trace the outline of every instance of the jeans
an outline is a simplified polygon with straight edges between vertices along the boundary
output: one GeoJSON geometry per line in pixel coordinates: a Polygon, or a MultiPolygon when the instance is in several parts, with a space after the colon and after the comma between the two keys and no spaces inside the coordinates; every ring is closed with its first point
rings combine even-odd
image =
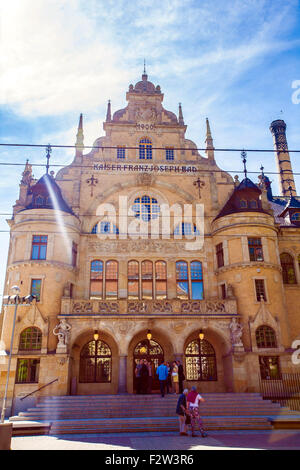
{"type": "Polygon", "coordinates": [[[163,398],[165,393],[166,380],[159,380],[160,385],[160,389],[161,395],[163,398]]]}

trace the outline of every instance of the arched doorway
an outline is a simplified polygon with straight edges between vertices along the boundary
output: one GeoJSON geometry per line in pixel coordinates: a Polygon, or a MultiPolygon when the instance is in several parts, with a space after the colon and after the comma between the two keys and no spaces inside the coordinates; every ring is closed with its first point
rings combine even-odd
{"type": "Polygon", "coordinates": [[[217,381],[217,371],[216,354],[214,348],[210,342],[206,340],[195,339],[188,344],[185,350],[186,372],[186,379],[189,381],[199,381],[203,382],[208,381],[217,381]]]}
{"type": "Polygon", "coordinates": [[[135,347],[133,353],[133,387],[136,392],[136,385],[135,370],[136,366],[141,359],[145,359],[151,363],[152,373],[152,392],[159,391],[159,383],[158,378],[156,374],[156,370],[160,362],[164,360],[164,352],[160,344],[152,339],[150,340],[146,339],[139,342],[135,347]]]}

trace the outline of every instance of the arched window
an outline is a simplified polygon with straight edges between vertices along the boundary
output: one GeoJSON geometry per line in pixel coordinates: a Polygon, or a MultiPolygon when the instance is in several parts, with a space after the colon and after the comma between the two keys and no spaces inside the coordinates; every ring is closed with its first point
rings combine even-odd
{"type": "Polygon", "coordinates": [[[128,299],[139,299],[139,264],[138,262],[133,260],[128,262],[128,299]]]}
{"type": "Polygon", "coordinates": [[[276,348],[277,346],[276,335],[274,330],[270,327],[266,325],[261,325],[263,326],[258,327],[256,331],[256,339],[257,347],[260,348],[276,348]]]}
{"type": "Polygon", "coordinates": [[[293,259],[291,255],[287,253],[282,253],[280,256],[281,265],[282,269],[283,282],[286,284],[296,284],[296,278],[293,259]]]}
{"type": "Polygon", "coordinates": [[[200,231],[197,229],[196,225],[192,225],[191,223],[183,222],[182,223],[177,225],[174,230],[174,235],[190,236],[192,235],[197,236],[195,235],[200,235],[200,231]]]}
{"type": "Polygon", "coordinates": [[[100,383],[111,382],[112,365],[111,362],[111,350],[107,344],[99,340],[95,341],[91,341],[84,346],[81,352],[80,357],[80,364],[79,381],[82,383],[100,383]]]}
{"type": "Polygon", "coordinates": [[[156,261],[155,264],[155,285],[156,299],[166,299],[167,297],[167,271],[166,262],[162,261],[156,261]]]}
{"type": "Polygon", "coordinates": [[[148,138],[142,138],[139,143],[139,159],[148,159],[146,160],[152,159],[152,141],[148,138]]]}
{"type": "Polygon", "coordinates": [[[99,260],[95,260],[91,262],[90,283],[90,298],[102,299],[103,297],[103,262],[99,260]]]}
{"type": "Polygon", "coordinates": [[[143,261],[141,266],[142,278],[142,299],[152,299],[153,297],[153,265],[151,261],[143,261]]]}
{"type": "Polygon", "coordinates": [[[243,208],[247,208],[247,201],[242,199],[241,201],[240,199],[240,207],[243,208]]]}
{"type": "Polygon", "coordinates": [[[101,221],[94,225],[94,226],[91,232],[93,234],[101,233],[102,234],[119,234],[119,230],[117,226],[114,224],[108,221],[101,221]]]}
{"type": "Polygon", "coordinates": [[[202,263],[198,261],[194,261],[192,262],[191,263],[191,290],[192,288],[191,297],[193,299],[203,299],[203,282],[202,267],[202,263]]]}
{"type": "Polygon", "coordinates": [[[190,342],[186,348],[185,352],[186,372],[186,380],[197,381],[217,381],[216,355],[213,346],[205,339],[201,340],[197,339],[190,342]]]}
{"type": "Polygon", "coordinates": [[[35,327],[30,327],[24,330],[23,330],[21,334],[20,333],[19,351],[36,351],[41,350],[42,344],[42,333],[40,329],[35,327]]]}
{"type": "Polygon", "coordinates": [[[135,217],[143,218],[141,219],[146,222],[147,222],[152,219],[154,219],[158,217],[160,212],[160,207],[157,200],[154,198],[147,195],[143,195],[145,196],[135,198],[132,208],[133,212],[135,212],[135,217]]]}
{"type": "Polygon", "coordinates": [[[118,297],[118,263],[115,261],[107,261],[106,263],[105,278],[105,288],[106,296],[105,294],[106,299],[117,299],[118,297]]]}

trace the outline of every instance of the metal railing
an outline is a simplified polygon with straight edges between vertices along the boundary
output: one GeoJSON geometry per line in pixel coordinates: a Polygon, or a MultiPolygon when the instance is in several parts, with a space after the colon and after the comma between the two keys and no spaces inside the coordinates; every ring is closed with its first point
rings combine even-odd
{"type": "Polygon", "coordinates": [[[281,406],[286,406],[293,410],[300,411],[300,373],[281,373],[277,379],[262,379],[259,375],[260,383],[260,390],[262,397],[266,400],[270,400],[274,402],[280,403],[281,406]]]}
{"type": "Polygon", "coordinates": [[[31,395],[32,395],[42,389],[48,386],[57,381],[58,381],[58,378],[55,379],[47,384],[46,384],[32,392],[31,392],[23,397],[19,399],[22,400],[23,400],[31,395]]]}

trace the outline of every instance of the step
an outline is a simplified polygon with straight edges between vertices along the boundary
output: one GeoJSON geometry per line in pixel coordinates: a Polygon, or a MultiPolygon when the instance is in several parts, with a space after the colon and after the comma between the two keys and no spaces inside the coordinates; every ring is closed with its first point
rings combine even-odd
{"type": "MultiPolygon", "coordinates": [[[[50,434],[79,433],[96,433],[129,432],[162,431],[178,431],[178,417],[171,417],[169,418],[144,418],[116,419],[108,420],[104,419],[88,420],[64,420],[54,421],[51,427],[50,434]]],[[[217,419],[214,417],[203,419],[203,423],[206,430],[242,429],[271,429],[271,425],[267,418],[257,418],[249,419],[249,417],[224,417],[217,419]]]]}

